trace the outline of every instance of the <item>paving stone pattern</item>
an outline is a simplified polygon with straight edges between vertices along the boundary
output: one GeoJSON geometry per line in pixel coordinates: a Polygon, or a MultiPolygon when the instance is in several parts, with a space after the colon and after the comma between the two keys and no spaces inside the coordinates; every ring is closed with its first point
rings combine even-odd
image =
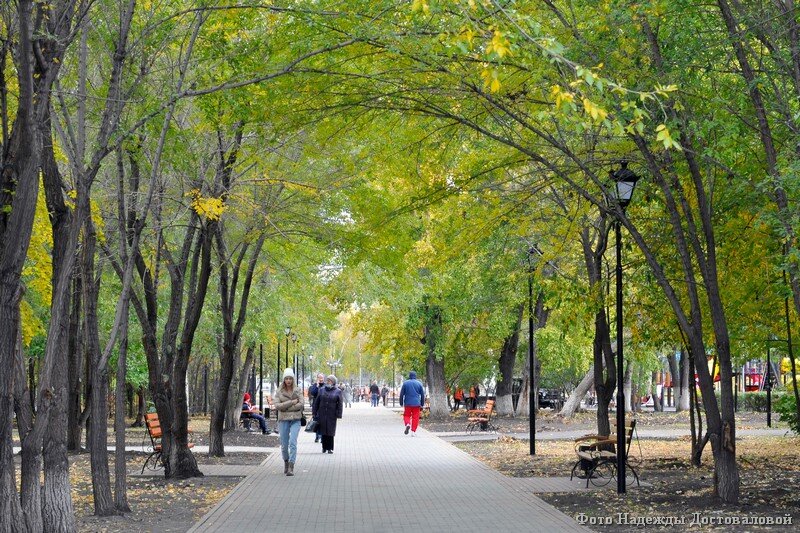
{"type": "Polygon", "coordinates": [[[572,519],[533,495],[530,487],[502,475],[450,444],[421,429],[416,437],[403,435],[402,419],[390,410],[358,403],[346,409],[337,429],[334,454],[321,454],[321,444],[314,444],[313,434],[301,432],[294,478],[284,476],[282,456],[276,452],[245,479],[189,531],[262,532],[304,532],[321,529],[327,532],[370,533],[380,530],[429,531],[462,531],[488,528],[499,531],[587,531],[572,519]]]}

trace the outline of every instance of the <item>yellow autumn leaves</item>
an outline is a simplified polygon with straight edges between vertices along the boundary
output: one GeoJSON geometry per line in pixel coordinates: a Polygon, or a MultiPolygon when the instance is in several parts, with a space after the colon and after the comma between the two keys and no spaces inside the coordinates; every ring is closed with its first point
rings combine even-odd
{"type": "Polygon", "coordinates": [[[198,189],[193,189],[188,193],[192,198],[191,205],[192,209],[203,219],[215,221],[219,220],[226,209],[226,206],[222,198],[210,197],[203,196],[198,189]]]}

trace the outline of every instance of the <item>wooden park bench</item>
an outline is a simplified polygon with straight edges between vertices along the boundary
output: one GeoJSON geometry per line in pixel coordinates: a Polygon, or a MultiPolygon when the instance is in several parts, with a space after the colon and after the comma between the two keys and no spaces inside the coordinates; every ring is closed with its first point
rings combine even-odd
{"type": "MultiPolygon", "coordinates": [[[[163,433],[157,413],[147,413],[145,416],[145,422],[150,442],[149,453],[143,465],[141,472],[143,474],[145,469],[156,470],[164,467],[162,440],[163,433]]],[[[194,444],[190,442],[188,448],[193,448],[194,444]]],[[[193,433],[189,430],[190,435],[193,433]]]]}
{"type": "MultiPolygon", "coordinates": [[[[616,478],[617,471],[616,434],[607,436],[597,435],[586,435],[575,439],[575,450],[578,458],[571,471],[570,480],[574,477],[585,479],[587,488],[590,482],[598,487],[607,485],[611,480],[616,478]]],[[[629,462],[629,453],[637,420],[633,419],[630,426],[626,426],[625,445],[625,455],[626,469],[630,474],[626,476],[626,484],[630,485],[635,481],[639,486],[639,477],[637,471],[629,462]]]]}
{"type": "Polygon", "coordinates": [[[468,419],[468,424],[466,428],[467,433],[471,433],[477,429],[484,431],[491,431],[495,432],[499,429],[491,423],[491,420],[495,403],[495,400],[487,400],[484,409],[467,410],[468,419]]]}
{"type": "Polygon", "coordinates": [[[430,399],[426,396],[424,403],[420,408],[420,419],[424,419],[430,416],[430,399]]]}

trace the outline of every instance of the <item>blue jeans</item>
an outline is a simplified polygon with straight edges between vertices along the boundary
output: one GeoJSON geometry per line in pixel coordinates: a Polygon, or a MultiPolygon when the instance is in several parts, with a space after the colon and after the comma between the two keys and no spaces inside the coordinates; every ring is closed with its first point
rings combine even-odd
{"type": "Polygon", "coordinates": [[[371,404],[374,408],[374,406],[378,406],[378,401],[379,395],[374,393],[372,394],[371,395],[371,404]]]}
{"type": "Polygon", "coordinates": [[[268,423],[265,418],[265,417],[259,414],[251,414],[245,418],[246,426],[249,431],[251,425],[250,420],[257,420],[259,424],[261,431],[265,433],[265,432],[269,431],[268,423]]]}
{"type": "Polygon", "coordinates": [[[279,434],[282,454],[284,461],[288,461],[294,463],[296,459],[297,445],[297,441],[300,430],[300,419],[296,420],[283,420],[279,421],[280,430],[279,434]]]}

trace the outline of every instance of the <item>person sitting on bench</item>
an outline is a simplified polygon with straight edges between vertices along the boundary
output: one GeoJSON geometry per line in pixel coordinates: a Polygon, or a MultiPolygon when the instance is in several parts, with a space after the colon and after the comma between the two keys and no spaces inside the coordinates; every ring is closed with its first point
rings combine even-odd
{"type": "MultiPolygon", "coordinates": [[[[259,410],[253,407],[250,401],[251,398],[249,393],[245,393],[244,395],[242,407],[242,413],[241,417],[244,419],[254,419],[258,421],[262,434],[267,435],[272,434],[268,427],[265,417],[261,414],[259,410]]],[[[246,426],[249,430],[249,424],[246,420],[246,426]]]]}

